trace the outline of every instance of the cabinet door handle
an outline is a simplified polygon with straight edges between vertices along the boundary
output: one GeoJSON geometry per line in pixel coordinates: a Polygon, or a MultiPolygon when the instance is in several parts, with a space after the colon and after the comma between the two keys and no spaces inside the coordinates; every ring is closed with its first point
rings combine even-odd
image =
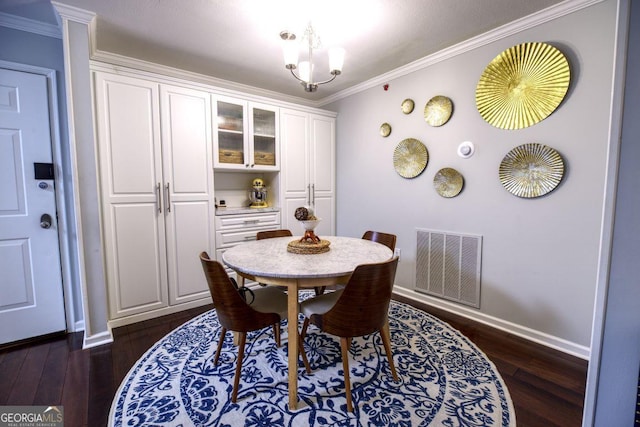
{"type": "Polygon", "coordinates": [[[167,182],[165,187],[166,191],[166,208],[167,212],[171,212],[170,192],[170,184],[167,182]]]}
{"type": "Polygon", "coordinates": [[[311,186],[309,183],[307,186],[307,193],[308,191],[307,198],[307,204],[311,205],[311,186]]]}
{"type": "Polygon", "coordinates": [[[158,213],[162,213],[162,208],[161,189],[161,184],[159,181],[156,186],[156,202],[158,209],[158,213]]]}
{"type": "Polygon", "coordinates": [[[311,206],[315,206],[315,184],[313,184],[311,185],[312,189],[311,193],[313,196],[313,200],[311,204],[313,205],[311,206]]]}

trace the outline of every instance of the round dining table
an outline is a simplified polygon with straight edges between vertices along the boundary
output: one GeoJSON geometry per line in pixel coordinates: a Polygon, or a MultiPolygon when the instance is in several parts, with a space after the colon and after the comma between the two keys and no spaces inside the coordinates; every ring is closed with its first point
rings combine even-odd
{"type": "Polygon", "coordinates": [[[329,250],[323,253],[305,254],[294,253],[287,250],[289,242],[301,239],[289,236],[259,240],[243,243],[228,249],[222,255],[223,262],[241,277],[269,285],[286,286],[288,295],[288,339],[289,405],[290,409],[297,409],[297,378],[298,341],[295,337],[298,333],[298,293],[299,289],[321,287],[347,283],[349,277],[358,265],[385,261],[393,256],[393,252],[386,246],[366,239],[337,236],[323,236],[322,240],[329,241],[329,250]]]}

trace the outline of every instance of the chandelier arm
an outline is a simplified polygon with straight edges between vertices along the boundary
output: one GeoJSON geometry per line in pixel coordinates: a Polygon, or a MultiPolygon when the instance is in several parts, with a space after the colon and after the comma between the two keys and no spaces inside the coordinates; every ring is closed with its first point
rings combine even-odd
{"type": "Polygon", "coordinates": [[[320,82],[316,82],[313,84],[318,85],[329,83],[333,81],[337,76],[339,74],[333,74],[332,77],[324,81],[320,82]]]}
{"type": "Polygon", "coordinates": [[[293,76],[299,81],[305,83],[307,83],[302,79],[295,73],[293,68],[291,68],[290,71],[293,76]]]}

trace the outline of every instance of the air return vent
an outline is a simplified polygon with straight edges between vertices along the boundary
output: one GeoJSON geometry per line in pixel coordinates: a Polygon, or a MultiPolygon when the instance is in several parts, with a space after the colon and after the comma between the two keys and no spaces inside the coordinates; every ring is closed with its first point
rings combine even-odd
{"type": "Polygon", "coordinates": [[[474,307],[479,308],[480,302],[481,245],[482,241],[481,236],[477,236],[418,229],[417,234],[416,265],[416,291],[439,297],[474,307]]]}

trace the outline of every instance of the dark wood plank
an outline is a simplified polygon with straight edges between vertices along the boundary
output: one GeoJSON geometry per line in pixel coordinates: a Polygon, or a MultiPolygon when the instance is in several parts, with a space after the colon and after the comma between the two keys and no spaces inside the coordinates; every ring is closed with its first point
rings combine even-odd
{"type": "Polygon", "coordinates": [[[19,386],[16,383],[21,367],[24,362],[29,351],[28,347],[13,349],[3,352],[4,356],[0,365],[0,405],[7,405],[8,399],[14,388],[19,386]]]}
{"type": "Polygon", "coordinates": [[[43,373],[40,379],[33,402],[34,405],[58,405],[62,398],[62,393],[67,367],[67,363],[69,356],[69,349],[66,340],[60,340],[50,345],[50,349],[43,368],[43,373]]]}
{"type": "MultiPolygon", "coordinates": [[[[78,350],[70,352],[67,364],[67,370],[63,387],[62,401],[61,402],[64,408],[65,425],[74,426],[87,426],[87,414],[90,401],[89,390],[89,369],[90,365],[89,358],[90,350],[78,350]]],[[[93,426],[97,424],[89,424],[93,426]]]]}
{"type": "Polygon", "coordinates": [[[91,425],[100,426],[107,425],[109,409],[118,385],[113,378],[112,345],[106,345],[91,349],[89,377],[89,396],[91,396],[91,405],[89,405],[87,415],[91,425]]]}
{"type": "Polygon", "coordinates": [[[11,391],[7,399],[6,405],[32,405],[43,373],[45,363],[51,344],[47,342],[43,343],[30,346],[24,362],[21,366],[14,386],[11,391]]]}

